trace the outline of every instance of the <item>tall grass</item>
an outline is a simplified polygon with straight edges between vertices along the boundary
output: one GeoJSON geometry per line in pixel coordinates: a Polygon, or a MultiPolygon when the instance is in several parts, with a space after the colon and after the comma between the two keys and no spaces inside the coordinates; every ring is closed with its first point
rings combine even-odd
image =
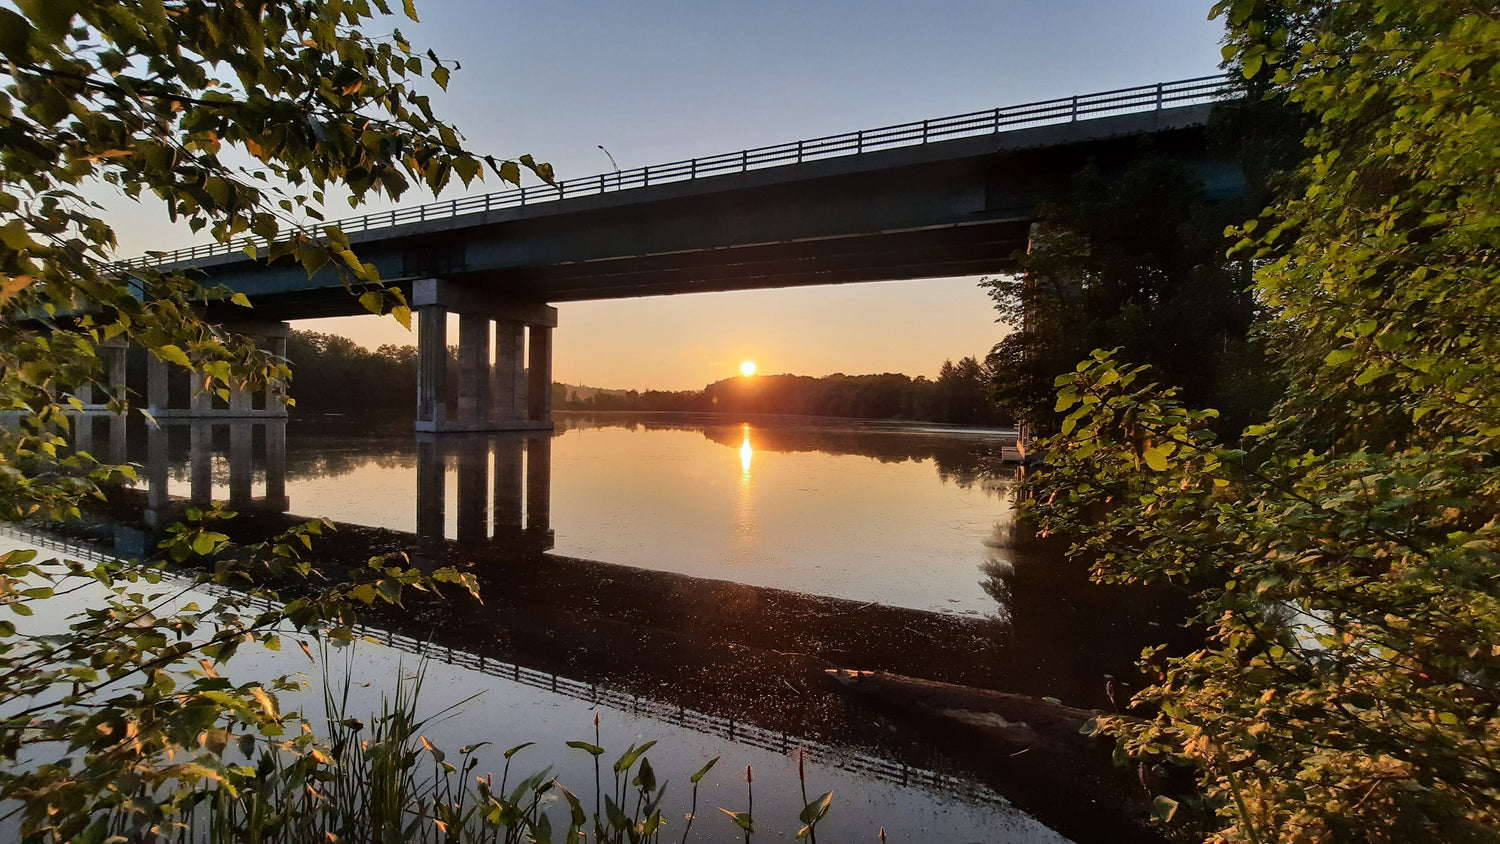
{"type": "MultiPolygon", "coordinates": [[[[518,844],[522,842],[592,842],[596,844],[658,844],[667,826],[661,809],[666,793],[646,755],[656,742],[633,745],[610,764],[599,741],[599,722],[596,714],[594,741],[567,742],[570,747],[589,753],[595,760],[594,812],[586,812],[584,800],[552,776],[550,767],[510,783],[513,758],[530,743],[507,749],[498,782],[493,774],[478,775],[476,754],[488,742],[461,748],[453,760],[424,736],[424,729],[449,716],[467,700],[423,720],[416,715],[425,669],[399,676],[392,694],[382,695],[379,711],[362,720],[349,714],[352,681],[347,670],[338,681],[329,676],[326,652],[323,661],[324,736],[304,725],[300,737],[271,743],[244,736],[238,747],[243,763],[228,763],[217,782],[175,797],[181,822],[169,830],[133,831],[127,840],[184,844],[406,844],[518,844]]],[[[815,839],[815,825],[826,815],[831,796],[824,794],[803,810],[800,837],[815,839]]],[[[717,757],[692,776],[692,809],[685,817],[681,840],[687,842],[697,811],[698,785],[717,757]]],[[[743,813],[724,810],[748,842],[753,829],[750,808],[743,813]]],[[[805,803],[805,776],[798,759],[805,803]]]]}

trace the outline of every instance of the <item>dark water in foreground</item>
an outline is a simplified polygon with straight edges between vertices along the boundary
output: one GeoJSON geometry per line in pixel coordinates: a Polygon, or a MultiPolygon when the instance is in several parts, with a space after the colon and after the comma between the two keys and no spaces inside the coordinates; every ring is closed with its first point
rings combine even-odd
{"type": "MultiPolygon", "coordinates": [[[[485,605],[414,606],[405,615],[372,619],[349,669],[378,689],[424,650],[431,656],[423,707],[432,711],[480,694],[428,735],[451,746],[491,740],[501,748],[531,740],[536,767],[559,762],[563,781],[583,784],[593,773],[585,755],[563,747],[568,739],[592,739],[592,712],[601,712],[605,745],[617,753],[633,742],[660,738],[651,760],[686,795],[686,776],[714,755],[723,757],[701,799],[697,840],[732,840],[728,819],[705,816],[701,806],[743,808],[743,766],[755,765],[757,829],[771,837],[796,831],[795,748],[809,750],[811,790],[836,792],[826,840],[875,841],[882,825],[891,841],[1031,841],[1112,840],[1108,830],[1090,829],[1069,806],[1067,773],[993,757],[933,728],[838,693],[823,675],[825,667],[874,669],[1103,707],[1106,674],[1124,678],[1141,647],[1171,634],[1171,609],[1138,595],[1090,586],[1049,548],[1018,534],[1010,518],[1010,473],[995,462],[1004,434],[918,426],[660,415],[560,414],[557,434],[417,437],[407,430],[374,431],[360,423],[182,425],[129,435],[130,458],[147,465],[143,488],[125,492],[90,528],[119,554],[139,554],[191,498],[230,499],[242,514],[233,531],[248,540],[303,516],[328,516],[340,530],[319,553],[331,564],[357,564],[374,552],[405,551],[420,565],[471,565],[483,584],[485,605]],[[1048,799],[1012,793],[1013,783],[1052,775],[1048,799]]],[[[308,671],[304,658],[266,652],[234,666],[242,671],[308,671]]]]}

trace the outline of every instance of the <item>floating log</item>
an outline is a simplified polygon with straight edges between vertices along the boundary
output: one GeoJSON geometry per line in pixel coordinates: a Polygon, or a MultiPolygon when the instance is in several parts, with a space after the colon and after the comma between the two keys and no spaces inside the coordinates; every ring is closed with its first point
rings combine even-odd
{"type": "Polygon", "coordinates": [[[1077,842],[1161,842],[1169,839],[1149,821],[1151,795],[1133,767],[1118,767],[1113,760],[1113,742],[1106,737],[1082,734],[1081,728],[1099,712],[1072,707],[1055,700],[939,682],[885,672],[828,669],[825,674],[839,687],[875,707],[921,716],[927,736],[942,744],[1018,806],[1077,842]]]}

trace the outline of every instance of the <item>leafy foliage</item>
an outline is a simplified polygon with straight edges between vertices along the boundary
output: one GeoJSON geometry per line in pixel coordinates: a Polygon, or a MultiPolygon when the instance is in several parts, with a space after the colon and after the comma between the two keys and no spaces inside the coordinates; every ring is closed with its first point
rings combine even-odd
{"type": "Polygon", "coordinates": [[[993,392],[1003,414],[1021,420],[1040,433],[1055,432],[1058,417],[1052,409],[1054,379],[1095,348],[1121,347],[1126,358],[1151,364],[1195,400],[1214,403],[1239,420],[1269,406],[1275,395],[1262,354],[1249,342],[1248,329],[1258,310],[1248,291],[1249,263],[1225,258],[1224,225],[1245,219],[1248,200],[1206,202],[1196,179],[1178,163],[1149,153],[1121,172],[1108,173],[1091,166],[1079,173],[1067,198],[1044,211],[1016,274],[984,281],[1010,334],[992,349],[987,362],[993,376],[993,392]]]}
{"type": "MultiPolygon", "coordinates": [[[[112,413],[131,413],[136,398],[101,365],[101,345],[135,343],[163,362],[190,370],[200,391],[256,390],[290,376],[286,364],[202,317],[207,304],[248,309],[245,296],[205,288],[183,271],[116,263],[116,236],[95,198],[103,191],[164,206],[167,218],[223,241],[248,234],[260,239],[256,257],[337,271],[365,308],[410,322],[400,290],[384,285],[335,226],[316,227],[327,192],[344,188],[354,206],[375,195],[398,197],[414,184],[438,192],[456,178],[467,185],[488,170],[518,184],[522,167],[549,181],[551,169],[526,157],[509,162],[465,152],[458,131],[434,116],[425,85],[445,86],[452,68],[430,52],[419,55],[398,30],[374,37],[360,29],[392,13],[383,0],[223,3],[206,0],[20,0],[0,12],[0,357],[0,409],[19,421],[0,428],[0,518],[69,517],[100,484],[133,476],[129,466],[108,466],[66,447],[72,412],[100,392],[112,413]]],[[[0,604],[19,617],[39,616],[58,593],[97,583],[107,597],[59,631],[0,625],[0,709],[0,797],[24,800],[24,832],[34,839],[104,840],[100,817],[120,818],[120,834],[140,835],[190,808],[201,784],[233,790],[244,777],[224,756],[232,741],[302,753],[305,739],[287,736],[276,696],[289,680],[235,685],[218,673],[222,663],[247,642],[278,646],[285,631],[347,639],[354,607],[400,600],[403,592],[452,582],[473,590],[472,578],[449,571],[425,577],[397,560],[375,559],[356,581],[266,609],[264,589],[200,606],[161,584],[157,563],[199,556],[213,561],[212,579],[315,574],[302,555],[326,525],[316,521],[254,548],[231,549],[212,523],[224,513],[200,513],[172,533],[158,558],[143,566],[39,564],[24,550],[0,556],[0,604]]]]}
{"type": "Polygon", "coordinates": [[[1247,427],[1242,450],[1223,446],[1210,429],[1214,412],[1185,410],[1176,393],[1145,382],[1152,376],[1101,351],[1059,381],[1058,412],[1067,413],[1026,509],[1045,529],[1074,536],[1073,553],[1110,581],[1168,580],[1199,590],[1200,620],[1212,633],[1207,647],[1184,657],[1147,653],[1156,682],[1136,699],[1156,714],[1147,720],[1102,719],[1131,754],[1190,763],[1218,817],[1213,841],[1500,841],[1500,473],[1494,457],[1500,432],[1500,352],[1493,323],[1500,317],[1500,182],[1500,20],[1483,4],[1389,0],[1226,0],[1215,7],[1231,24],[1225,55],[1251,77],[1261,74],[1315,120],[1299,192],[1236,231],[1256,265],[1256,292],[1272,311],[1268,326],[1291,390],[1264,423],[1247,427]],[[1297,34],[1273,23],[1290,19],[1304,26],[1297,34]]]}

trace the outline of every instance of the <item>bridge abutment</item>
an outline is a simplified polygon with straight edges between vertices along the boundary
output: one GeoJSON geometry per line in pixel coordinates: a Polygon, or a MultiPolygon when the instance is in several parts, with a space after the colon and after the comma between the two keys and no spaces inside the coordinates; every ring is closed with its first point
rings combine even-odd
{"type": "Polygon", "coordinates": [[[423,432],[550,430],[553,426],[551,411],[552,330],[557,324],[557,310],[547,305],[507,299],[441,279],[433,278],[415,280],[410,303],[418,317],[418,369],[416,430],[423,432]],[[458,314],[458,356],[453,408],[449,408],[447,318],[450,313],[458,314]]]}

